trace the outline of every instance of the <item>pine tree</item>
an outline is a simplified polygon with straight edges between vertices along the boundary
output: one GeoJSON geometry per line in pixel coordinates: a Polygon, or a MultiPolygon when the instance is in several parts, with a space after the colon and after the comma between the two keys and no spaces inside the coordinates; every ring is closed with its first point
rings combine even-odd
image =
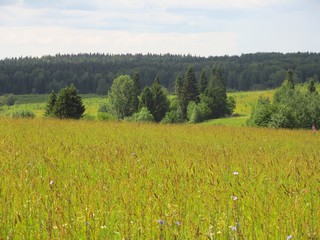
{"type": "Polygon", "coordinates": [[[211,74],[210,81],[206,90],[203,98],[210,109],[211,109],[212,113],[210,117],[212,118],[216,118],[221,117],[226,115],[228,110],[227,107],[227,100],[226,89],[223,78],[222,73],[220,68],[217,69],[213,68],[211,72],[211,74]]]}
{"type": "Polygon", "coordinates": [[[134,88],[134,92],[133,107],[134,112],[137,112],[139,105],[139,101],[138,96],[139,96],[141,92],[140,77],[138,71],[135,71],[133,78],[134,88]]]}
{"type": "Polygon", "coordinates": [[[49,97],[48,104],[47,102],[46,110],[44,115],[47,116],[52,116],[53,114],[54,107],[56,103],[57,99],[57,95],[56,97],[55,91],[52,91],[49,97]]]}
{"type": "Polygon", "coordinates": [[[152,98],[153,100],[153,109],[150,109],[150,111],[153,116],[155,121],[157,122],[161,121],[164,117],[166,113],[169,109],[169,102],[165,93],[164,92],[163,88],[159,83],[159,77],[157,76],[154,82],[151,87],[152,98]]]}
{"type": "Polygon", "coordinates": [[[198,90],[199,94],[203,94],[205,91],[208,85],[208,78],[207,78],[205,69],[203,69],[200,76],[200,80],[198,86],[198,90]]]}
{"type": "Polygon", "coordinates": [[[151,111],[153,108],[153,97],[150,87],[146,86],[142,92],[141,95],[140,99],[140,103],[139,107],[141,110],[144,106],[145,107],[151,112],[151,111]]]}
{"type": "Polygon", "coordinates": [[[178,100],[180,100],[182,95],[183,89],[183,79],[181,75],[179,74],[178,73],[175,83],[175,93],[177,97],[178,100]]]}
{"type": "Polygon", "coordinates": [[[197,102],[199,101],[199,97],[197,84],[197,80],[195,76],[195,72],[194,71],[193,66],[190,65],[187,70],[186,76],[183,87],[183,96],[184,100],[188,102],[192,101],[197,102]]]}
{"type": "Polygon", "coordinates": [[[193,67],[190,65],[187,70],[185,80],[183,83],[182,92],[181,90],[180,105],[182,114],[182,118],[185,119],[187,118],[187,108],[189,103],[192,102],[192,101],[197,103],[199,100],[198,88],[197,83],[197,79],[196,79],[193,67]]]}

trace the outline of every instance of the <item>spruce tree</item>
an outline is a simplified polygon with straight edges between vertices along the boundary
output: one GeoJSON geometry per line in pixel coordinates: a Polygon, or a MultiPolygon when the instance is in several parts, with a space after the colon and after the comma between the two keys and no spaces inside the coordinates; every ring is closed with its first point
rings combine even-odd
{"type": "Polygon", "coordinates": [[[72,86],[64,88],[61,90],[59,95],[54,106],[53,113],[55,116],[61,119],[67,118],[74,119],[78,119],[82,117],[85,110],[81,97],[77,95],[77,93],[76,89],[72,84],[72,86]]]}
{"type": "Polygon", "coordinates": [[[57,97],[54,90],[53,90],[50,95],[49,98],[46,108],[45,113],[44,115],[47,116],[52,116],[53,114],[54,107],[56,103],[57,99],[57,97]]]}
{"type": "Polygon", "coordinates": [[[222,117],[226,115],[228,110],[227,107],[227,100],[226,89],[223,78],[222,73],[220,68],[216,69],[212,67],[210,81],[206,90],[204,93],[204,96],[205,102],[211,110],[211,118],[217,118],[222,117]]]}
{"type": "Polygon", "coordinates": [[[151,90],[153,102],[153,107],[150,111],[153,116],[155,121],[157,122],[161,121],[164,117],[166,113],[169,109],[169,102],[167,97],[164,91],[162,86],[159,83],[159,77],[157,76],[154,82],[151,87],[151,90]]]}
{"type": "Polygon", "coordinates": [[[199,96],[198,92],[197,81],[193,67],[193,66],[190,65],[187,70],[186,76],[183,87],[183,96],[184,100],[188,102],[192,101],[197,102],[199,101],[199,96]]]}
{"type": "Polygon", "coordinates": [[[199,94],[203,94],[205,91],[208,85],[208,78],[207,78],[205,69],[203,69],[201,73],[199,82],[198,89],[199,94]]]}
{"type": "Polygon", "coordinates": [[[134,87],[134,91],[133,104],[134,112],[137,112],[138,110],[139,105],[139,101],[138,96],[139,96],[141,92],[140,77],[138,71],[135,71],[133,78],[134,87]]]}
{"type": "Polygon", "coordinates": [[[182,118],[185,119],[187,118],[187,108],[189,103],[192,102],[192,101],[197,103],[199,100],[198,88],[197,84],[197,80],[195,76],[194,70],[192,65],[190,65],[187,70],[184,83],[183,82],[183,87],[181,92],[180,105],[182,114],[182,118]]]}
{"type": "Polygon", "coordinates": [[[151,111],[153,108],[153,97],[150,87],[146,86],[142,92],[141,95],[140,99],[140,103],[139,107],[141,110],[144,106],[145,107],[151,112],[151,111]]]}
{"type": "Polygon", "coordinates": [[[183,78],[180,73],[179,75],[178,73],[175,83],[175,93],[177,97],[178,100],[180,100],[182,95],[183,89],[183,78]]]}

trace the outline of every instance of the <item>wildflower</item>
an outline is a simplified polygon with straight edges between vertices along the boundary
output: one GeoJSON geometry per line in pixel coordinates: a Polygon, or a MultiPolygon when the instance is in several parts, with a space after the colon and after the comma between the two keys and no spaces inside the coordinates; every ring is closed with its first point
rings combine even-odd
{"type": "Polygon", "coordinates": [[[52,180],[48,183],[51,185],[55,184],[54,183],[54,181],[52,180]]]}
{"type": "Polygon", "coordinates": [[[178,226],[180,226],[181,225],[179,221],[178,220],[175,224],[178,226]]]}
{"type": "Polygon", "coordinates": [[[53,226],[53,229],[57,230],[59,228],[57,226],[53,226]]]}
{"type": "Polygon", "coordinates": [[[232,197],[233,201],[239,200],[238,199],[238,197],[236,196],[234,196],[232,197]]]}
{"type": "Polygon", "coordinates": [[[237,230],[236,226],[229,226],[232,231],[236,232],[237,230]]]}
{"type": "Polygon", "coordinates": [[[106,229],[107,227],[104,225],[99,228],[103,229],[106,229]]]}
{"type": "Polygon", "coordinates": [[[234,170],[233,175],[239,175],[239,174],[236,170],[235,172],[234,170]]]}
{"type": "Polygon", "coordinates": [[[288,235],[290,236],[287,236],[287,240],[291,240],[293,238],[292,235],[288,235]]]}
{"type": "Polygon", "coordinates": [[[158,223],[162,225],[165,223],[162,219],[157,220],[158,223]]]}

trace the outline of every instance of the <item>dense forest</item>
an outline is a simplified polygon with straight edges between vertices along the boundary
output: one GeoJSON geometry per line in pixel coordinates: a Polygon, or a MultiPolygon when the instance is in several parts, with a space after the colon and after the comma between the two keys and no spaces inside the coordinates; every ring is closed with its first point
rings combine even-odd
{"type": "Polygon", "coordinates": [[[60,55],[37,58],[29,57],[0,60],[0,94],[9,93],[19,94],[40,93],[48,93],[53,90],[57,92],[62,88],[72,84],[76,86],[80,93],[91,93],[106,94],[116,77],[123,74],[133,76],[135,71],[139,71],[140,79],[142,87],[152,84],[157,74],[161,84],[173,93],[176,78],[179,74],[183,75],[190,64],[194,66],[195,76],[198,80],[203,69],[209,73],[212,66],[221,68],[225,83],[228,90],[261,90],[273,88],[280,86],[289,68],[294,70],[293,78],[296,83],[305,82],[312,78],[316,83],[320,75],[320,53],[291,53],[287,54],[277,53],[256,53],[254,54],[244,54],[240,56],[202,57],[187,55],[173,55],[169,54],[161,55],[149,54],[145,55],[139,54],[112,55],[98,54],[60,55]]]}

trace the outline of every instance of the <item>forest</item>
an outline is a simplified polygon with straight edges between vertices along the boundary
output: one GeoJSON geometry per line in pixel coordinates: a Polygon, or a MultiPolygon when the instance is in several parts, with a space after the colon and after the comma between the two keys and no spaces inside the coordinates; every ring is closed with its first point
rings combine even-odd
{"type": "Polygon", "coordinates": [[[79,93],[95,93],[104,95],[110,90],[113,80],[120,75],[134,76],[134,72],[139,71],[141,87],[150,86],[154,80],[158,76],[160,84],[167,88],[170,92],[174,91],[176,77],[185,73],[188,66],[193,65],[197,80],[204,69],[209,76],[212,66],[221,68],[227,91],[239,91],[271,89],[280,86],[289,68],[294,70],[293,80],[297,83],[302,83],[308,81],[312,78],[316,83],[319,79],[320,73],[320,53],[296,53],[266,53],[244,54],[239,56],[203,57],[187,55],[128,54],[117,55],[107,54],[91,54],[63,55],[36,57],[25,57],[0,60],[0,94],[11,93],[16,94],[49,93],[53,90],[57,92],[63,88],[73,84],[77,89],[79,93]]]}

